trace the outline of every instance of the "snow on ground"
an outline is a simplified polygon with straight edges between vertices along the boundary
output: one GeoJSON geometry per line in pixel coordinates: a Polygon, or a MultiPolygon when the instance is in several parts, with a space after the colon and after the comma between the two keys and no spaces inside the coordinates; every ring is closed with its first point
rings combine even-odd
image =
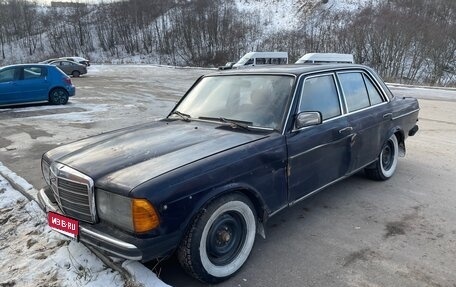
{"type": "Polygon", "coordinates": [[[168,286],[160,281],[151,271],[138,262],[126,261],[123,264],[136,281],[126,281],[120,273],[107,267],[88,249],[82,244],[71,240],[51,230],[47,225],[46,216],[35,201],[28,201],[21,193],[14,189],[4,177],[0,176],[0,259],[0,286],[80,286],[145,286],[155,287],[168,286]]]}

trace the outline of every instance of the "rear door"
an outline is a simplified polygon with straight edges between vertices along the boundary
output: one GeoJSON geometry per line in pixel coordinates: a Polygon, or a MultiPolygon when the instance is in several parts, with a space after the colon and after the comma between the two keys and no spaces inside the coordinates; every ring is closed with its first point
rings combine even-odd
{"type": "Polygon", "coordinates": [[[348,172],[354,172],[375,160],[379,155],[384,138],[391,124],[392,116],[391,109],[387,99],[381,92],[381,90],[369,74],[364,71],[356,70],[358,71],[346,71],[337,73],[337,74],[345,100],[348,114],[347,117],[350,125],[353,129],[354,134],[352,139],[351,164],[348,172]]]}
{"type": "Polygon", "coordinates": [[[43,101],[48,99],[48,93],[49,83],[47,79],[47,69],[43,67],[35,66],[26,66],[21,68],[21,80],[17,82],[21,91],[23,100],[27,102],[43,101]]]}
{"type": "Polygon", "coordinates": [[[288,169],[289,201],[292,203],[306,197],[347,174],[350,163],[350,145],[352,132],[346,118],[343,114],[343,109],[335,79],[335,74],[329,73],[305,77],[302,83],[298,112],[320,112],[323,120],[322,124],[303,128],[299,130],[294,130],[287,135],[288,157],[288,169]]]}

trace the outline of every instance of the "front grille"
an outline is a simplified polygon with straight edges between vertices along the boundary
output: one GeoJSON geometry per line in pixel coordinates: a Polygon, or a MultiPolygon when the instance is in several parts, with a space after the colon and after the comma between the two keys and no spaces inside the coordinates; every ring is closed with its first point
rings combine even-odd
{"type": "Polygon", "coordinates": [[[79,172],[61,164],[56,163],[51,168],[51,174],[50,176],[51,186],[57,201],[64,214],[74,218],[80,220],[92,223],[95,222],[96,217],[95,213],[93,191],[93,182],[90,178],[79,172]]]}

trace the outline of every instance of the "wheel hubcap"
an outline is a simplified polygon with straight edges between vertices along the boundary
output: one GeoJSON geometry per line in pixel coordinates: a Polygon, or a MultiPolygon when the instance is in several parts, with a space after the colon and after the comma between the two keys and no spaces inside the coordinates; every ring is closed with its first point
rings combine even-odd
{"type": "Polygon", "coordinates": [[[236,212],[226,212],[217,218],[211,227],[208,234],[206,248],[209,259],[214,265],[222,266],[227,264],[234,260],[239,253],[245,241],[247,232],[246,224],[241,215],[236,212]]]}
{"type": "Polygon", "coordinates": [[[59,104],[63,104],[65,101],[65,93],[61,90],[57,90],[53,92],[52,93],[52,101],[55,103],[59,104]]]}
{"type": "Polygon", "coordinates": [[[382,165],[385,170],[389,170],[391,167],[393,163],[394,158],[394,152],[393,143],[390,141],[389,140],[387,144],[384,148],[383,147],[381,161],[382,159],[382,165]]]}

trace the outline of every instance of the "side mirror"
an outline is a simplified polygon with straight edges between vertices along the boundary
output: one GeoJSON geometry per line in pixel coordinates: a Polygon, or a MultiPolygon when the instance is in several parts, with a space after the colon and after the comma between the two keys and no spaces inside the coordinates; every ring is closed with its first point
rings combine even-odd
{"type": "Polygon", "coordinates": [[[320,112],[301,112],[296,116],[295,125],[295,129],[300,129],[304,127],[310,126],[317,125],[322,123],[322,117],[320,112]]]}

